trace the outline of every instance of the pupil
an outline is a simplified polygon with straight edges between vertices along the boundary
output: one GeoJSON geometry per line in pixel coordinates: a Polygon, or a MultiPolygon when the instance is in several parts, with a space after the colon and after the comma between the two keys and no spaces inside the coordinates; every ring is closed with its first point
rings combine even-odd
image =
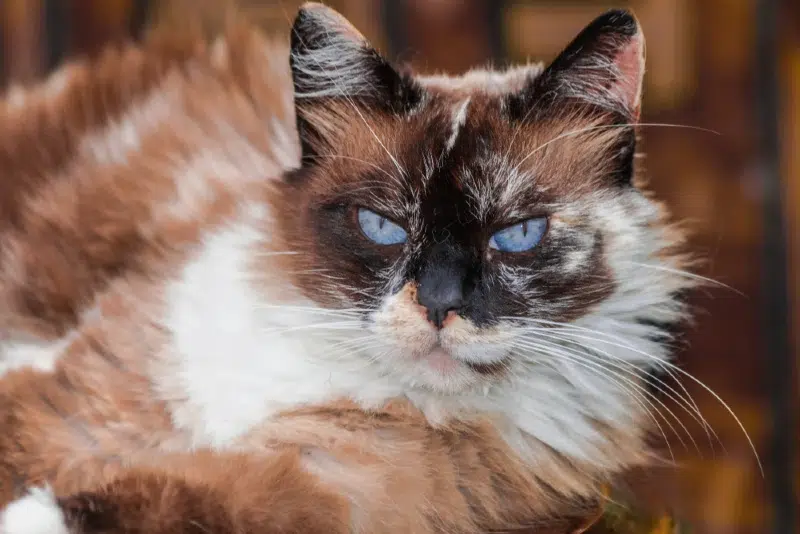
{"type": "Polygon", "coordinates": [[[385,225],[386,219],[381,217],[378,223],[379,229],[383,229],[384,225],[385,225]]]}
{"type": "Polygon", "coordinates": [[[527,221],[523,223],[522,224],[522,231],[523,237],[527,236],[528,232],[528,228],[529,222],[527,221]]]}

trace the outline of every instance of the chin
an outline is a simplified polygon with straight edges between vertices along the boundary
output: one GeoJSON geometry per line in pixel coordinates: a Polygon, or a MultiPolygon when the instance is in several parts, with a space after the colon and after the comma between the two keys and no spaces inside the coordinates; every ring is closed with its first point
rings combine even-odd
{"type": "Polygon", "coordinates": [[[458,364],[458,367],[447,372],[443,372],[429,367],[421,367],[415,370],[414,377],[410,383],[415,389],[422,389],[443,395],[454,395],[468,392],[480,387],[483,381],[482,377],[467,366],[463,364],[458,364]]]}
{"type": "Polygon", "coordinates": [[[397,377],[404,387],[411,390],[422,390],[443,395],[454,395],[478,391],[484,391],[487,387],[502,381],[508,373],[511,361],[510,354],[493,345],[444,348],[439,345],[421,350],[417,347],[389,347],[379,351],[372,357],[373,361],[380,362],[390,376],[397,377]]]}

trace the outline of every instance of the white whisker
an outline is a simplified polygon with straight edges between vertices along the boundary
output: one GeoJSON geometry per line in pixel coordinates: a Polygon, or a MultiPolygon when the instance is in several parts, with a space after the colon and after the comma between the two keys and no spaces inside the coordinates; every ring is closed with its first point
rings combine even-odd
{"type": "Polygon", "coordinates": [[[738,290],[722,282],[694,273],[661,265],[655,265],[630,261],[625,261],[625,263],[639,267],[661,271],[687,278],[696,280],[718,286],[729,290],[743,297],[747,296],[738,290]]]}
{"type": "MultiPolygon", "coordinates": [[[[628,347],[626,340],[618,336],[610,335],[606,333],[580,326],[552,321],[524,318],[523,322],[532,322],[549,325],[557,327],[556,329],[549,329],[549,333],[553,334],[553,330],[564,335],[570,334],[569,330],[575,330],[592,334],[616,340],[624,344],[628,347]]],[[[655,362],[658,367],[669,375],[681,388],[692,407],[693,412],[705,421],[698,406],[685,387],[670,368],[671,366],[665,360],[648,355],[649,358],[655,362]]],[[[618,359],[620,357],[614,356],[607,352],[595,347],[591,347],[591,350],[602,352],[604,355],[618,359]]],[[[719,442],[719,440],[710,425],[706,422],[704,426],[713,433],[719,442]]],[[[663,385],[667,384],[658,379],[663,385]]],[[[723,447],[725,446],[720,442],[723,447]]]]}
{"type": "Polygon", "coordinates": [[[589,132],[611,129],[623,128],[654,127],[681,128],[721,135],[719,132],[709,129],[695,126],[664,123],[628,123],[624,124],[598,125],[582,128],[563,133],[538,146],[538,147],[529,153],[517,163],[512,172],[516,173],[524,162],[537,153],[551,144],[563,139],[589,132]]]}
{"type": "MultiPolygon", "coordinates": [[[[763,466],[754,443],[742,422],[730,406],[711,388],[690,373],[661,358],[653,356],[627,344],[613,342],[609,340],[578,335],[574,334],[576,338],[603,343],[612,346],[625,349],[643,356],[651,360],[657,361],[691,380],[697,384],[707,392],[728,412],[744,435],[753,453],[762,476],[764,475],[763,466]]],[[[566,325],[549,321],[540,321],[543,322],[553,324],[560,326],[569,326],[580,329],[592,331],[584,328],[573,325],[566,325]]]]}
{"type": "MultiPolygon", "coordinates": [[[[670,428],[672,432],[679,440],[686,450],[688,449],[685,443],[672,425],[661,412],[661,410],[639,392],[631,389],[612,376],[609,376],[608,370],[598,365],[593,366],[584,361],[575,359],[566,354],[558,352],[557,357],[562,358],[582,367],[596,376],[613,384],[627,394],[633,401],[639,405],[654,423],[663,437],[668,449],[673,462],[676,460],[666,434],[656,418],[652,414],[648,406],[654,410],[670,428]]],[[[543,356],[552,356],[551,347],[543,347],[546,350],[538,349],[543,356]]],[[[613,375],[619,378],[624,378],[617,375],[613,375]]],[[[557,373],[561,371],[556,368],[557,373]]]]}
{"type": "MultiPolygon", "coordinates": [[[[712,433],[714,437],[724,449],[724,446],[716,433],[700,411],[698,406],[692,401],[688,401],[676,390],[658,377],[651,376],[652,380],[656,381],[655,387],[663,394],[673,401],[703,428],[710,441],[712,433]]],[[[631,369],[636,369],[636,366],[625,361],[621,358],[609,352],[595,347],[591,347],[572,339],[568,333],[562,331],[560,336],[552,333],[540,332],[537,331],[535,335],[557,340],[562,342],[573,343],[585,351],[585,356],[597,358],[599,362],[619,368],[626,363],[631,369]],[[597,353],[607,357],[613,361],[612,363],[599,358],[597,353]]],[[[642,376],[627,370],[628,374],[636,374],[641,380],[642,376]]],[[[687,431],[693,441],[691,434],[687,431]]]]}
{"type": "MultiPolygon", "coordinates": [[[[585,364],[607,372],[610,372],[633,387],[644,395],[651,398],[661,406],[681,427],[692,442],[699,454],[700,449],[688,429],[680,419],[663,402],[641,385],[626,377],[621,376],[608,367],[609,365],[639,379],[642,378],[640,374],[632,370],[619,365],[614,365],[609,362],[601,361],[597,362],[585,359],[585,355],[578,351],[572,350],[565,347],[546,343],[544,347],[550,350],[559,357],[567,357],[572,354],[572,361],[579,360],[585,364]]],[[[671,424],[672,423],[666,422],[679,440],[684,448],[688,450],[688,447],[679,434],[671,424]]]]}

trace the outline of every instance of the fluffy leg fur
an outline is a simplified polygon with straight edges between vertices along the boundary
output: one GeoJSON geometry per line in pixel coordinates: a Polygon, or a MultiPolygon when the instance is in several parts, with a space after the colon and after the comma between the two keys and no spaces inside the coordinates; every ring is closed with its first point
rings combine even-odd
{"type": "MultiPolygon", "coordinates": [[[[288,412],[264,424],[227,451],[165,452],[171,444],[183,449],[190,446],[174,441],[181,436],[154,415],[156,407],[146,407],[141,421],[133,419],[130,401],[110,370],[102,384],[88,384],[59,365],[53,375],[24,371],[0,380],[0,417],[7,432],[0,437],[0,505],[12,502],[5,512],[3,534],[46,532],[50,534],[70,533],[299,532],[479,533],[494,529],[529,525],[531,518],[551,517],[556,508],[567,514],[538,477],[563,478],[565,488],[576,467],[565,465],[555,456],[535,472],[512,459],[512,454],[489,422],[433,429],[418,412],[402,402],[368,414],[347,401],[288,412]],[[150,435],[150,443],[125,437],[125,421],[137,428],[136,436],[150,435]],[[56,499],[47,500],[47,492],[27,493],[29,487],[51,486],[56,499]],[[27,524],[20,518],[41,517],[45,523],[27,524]]],[[[577,503],[573,513],[581,518],[587,511],[577,503]]]]}
{"type": "MultiPolygon", "coordinates": [[[[422,524],[408,522],[417,510],[393,510],[395,516],[366,522],[362,516],[369,512],[303,468],[303,458],[309,452],[294,448],[270,456],[247,454],[223,454],[206,451],[169,456],[160,459],[161,468],[131,468],[98,489],[83,491],[65,496],[43,489],[37,489],[10,504],[0,516],[0,532],[7,534],[133,534],[281,533],[328,534],[357,532],[482,533],[500,525],[477,525],[464,516],[461,521],[450,522],[445,509],[440,517],[431,515],[422,524]]],[[[540,534],[558,534],[583,532],[582,525],[597,516],[589,509],[573,517],[550,518],[525,528],[520,524],[515,530],[540,534]]],[[[422,502],[405,502],[419,510],[422,502]]],[[[424,491],[416,496],[421,501],[428,497],[424,491]]]]}
{"type": "Polygon", "coordinates": [[[311,475],[300,468],[300,454],[296,451],[284,452],[269,458],[234,454],[216,454],[205,451],[161,458],[162,468],[132,468],[99,489],[54,497],[44,490],[36,491],[11,504],[3,515],[1,531],[5,534],[45,533],[118,534],[190,534],[235,532],[248,533],[343,533],[349,531],[348,507],[345,499],[323,488],[311,475]],[[39,517],[32,517],[23,511],[35,511],[39,517]]]}

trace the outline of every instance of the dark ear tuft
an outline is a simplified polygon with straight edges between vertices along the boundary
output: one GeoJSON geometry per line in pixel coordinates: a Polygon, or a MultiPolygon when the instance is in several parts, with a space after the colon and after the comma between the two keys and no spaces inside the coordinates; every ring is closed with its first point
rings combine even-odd
{"type": "Polygon", "coordinates": [[[402,112],[417,103],[420,97],[419,90],[409,78],[398,73],[346,19],[333,10],[320,4],[307,3],[300,9],[292,29],[290,58],[296,98],[301,99],[328,98],[348,98],[360,100],[368,100],[373,104],[385,106],[393,111],[402,112]]]}
{"type": "Polygon", "coordinates": [[[611,10],[600,16],[587,26],[543,72],[524,89],[515,103],[517,109],[535,105],[546,106],[563,99],[586,104],[620,114],[630,121],[638,120],[641,102],[641,93],[644,70],[644,37],[634,15],[627,10],[611,10]]]}
{"type": "Polygon", "coordinates": [[[296,93],[298,97],[309,98],[324,96],[357,96],[369,91],[369,87],[361,82],[367,75],[366,71],[369,63],[368,49],[365,38],[345,19],[334,11],[319,4],[304,4],[299,11],[291,31],[291,53],[290,60],[296,93]]]}
{"type": "Polygon", "coordinates": [[[304,157],[311,153],[315,128],[312,116],[306,110],[317,108],[313,116],[320,117],[320,108],[328,103],[345,100],[349,105],[373,108],[392,113],[403,114],[414,108],[422,99],[422,89],[408,76],[402,75],[368,43],[364,36],[343,17],[333,10],[320,4],[308,3],[302,6],[296,18],[292,29],[290,62],[294,86],[297,115],[304,157]]]}

